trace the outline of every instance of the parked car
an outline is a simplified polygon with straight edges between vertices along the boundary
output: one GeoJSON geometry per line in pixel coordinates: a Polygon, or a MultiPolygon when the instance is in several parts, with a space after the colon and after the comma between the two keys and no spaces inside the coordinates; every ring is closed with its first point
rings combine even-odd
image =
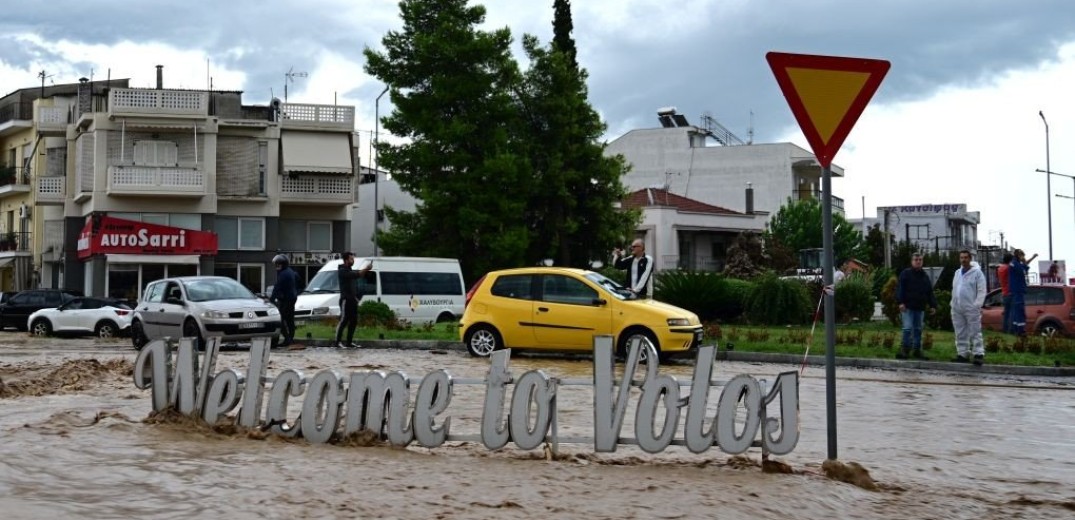
{"type": "MultiPolygon", "coordinates": [[[[1060,335],[1075,337],[1075,287],[1056,285],[1031,285],[1026,288],[1025,305],[1027,321],[1026,330],[1028,334],[1038,334],[1047,336],[1060,335]]],[[[1002,331],[1003,303],[1000,288],[988,293],[983,305],[982,316],[982,326],[984,330],[1002,331]]]]}
{"type": "Polygon", "coordinates": [[[277,308],[257,296],[234,279],[216,276],[190,276],[157,280],[148,284],[135,310],[131,325],[131,334],[134,347],[139,350],[152,340],[168,337],[195,337],[199,348],[204,348],[205,338],[212,336],[220,337],[225,342],[245,341],[258,337],[268,337],[278,341],[282,322],[277,308]]]}
{"type": "Polygon", "coordinates": [[[0,329],[11,327],[24,331],[28,330],[28,319],[30,315],[39,310],[49,308],[56,308],[82,295],[80,291],[61,289],[31,289],[18,292],[5,303],[0,304],[0,329]]]}
{"type": "Polygon", "coordinates": [[[652,342],[662,358],[695,350],[703,338],[703,328],[696,313],[651,299],[639,299],[624,287],[598,273],[579,269],[548,267],[531,267],[490,272],[477,282],[468,293],[465,311],[460,324],[460,336],[472,356],[487,356],[501,348],[571,351],[592,351],[594,335],[613,335],[618,354],[623,355],[632,337],[643,336],[652,342]]]}
{"type": "Polygon", "coordinates": [[[57,333],[91,333],[101,338],[112,338],[129,332],[133,312],[130,306],[118,301],[89,297],[79,297],[70,300],[56,308],[41,309],[31,314],[27,322],[30,332],[36,336],[47,336],[57,333]]]}

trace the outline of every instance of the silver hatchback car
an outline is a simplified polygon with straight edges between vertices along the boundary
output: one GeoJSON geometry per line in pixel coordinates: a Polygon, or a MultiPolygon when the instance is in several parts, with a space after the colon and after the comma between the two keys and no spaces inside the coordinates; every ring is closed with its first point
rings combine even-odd
{"type": "Polygon", "coordinates": [[[131,324],[131,334],[134,347],[139,350],[152,340],[163,338],[195,337],[199,348],[203,348],[205,339],[211,336],[220,337],[223,342],[247,341],[257,337],[269,337],[276,343],[282,324],[278,309],[255,295],[245,287],[231,278],[215,276],[192,276],[161,279],[148,284],[136,308],[131,324]]]}

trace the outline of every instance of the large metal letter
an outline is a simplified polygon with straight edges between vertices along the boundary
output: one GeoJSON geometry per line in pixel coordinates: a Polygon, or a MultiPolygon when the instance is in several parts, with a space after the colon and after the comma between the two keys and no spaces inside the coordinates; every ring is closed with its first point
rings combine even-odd
{"type": "Polygon", "coordinates": [[[169,392],[168,380],[172,364],[170,348],[165,340],[161,339],[152,341],[141,349],[136,358],[133,375],[134,383],[136,387],[143,390],[152,385],[151,393],[154,411],[161,411],[167,408],[169,403],[169,392]],[[148,381],[146,375],[148,362],[153,362],[148,368],[151,372],[148,381]]]}
{"type": "Polygon", "coordinates": [[[724,388],[719,400],[716,419],[716,436],[719,447],[724,451],[730,454],[739,454],[750,448],[760,426],[761,390],[760,385],[756,379],[747,375],[738,375],[730,380],[724,388]],[[746,410],[746,421],[740,434],[736,435],[736,417],[738,404],[741,399],[746,410]]]}
{"type": "Polygon", "coordinates": [[[481,422],[481,435],[483,443],[490,450],[500,449],[506,445],[510,438],[508,427],[503,419],[503,413],[506,394],[506,385],[512,381],[512,376],[507,367],[510,356],[510,349],[493,352],[490,357],[490,366],[486,381],[486,392],[481,422]]]}
{"type": "Polygon", "coordinates": [[[238,405],[240,398],[240,386],[243,377],[236,371],[232,369],[226,369],[217,374],[214,378],[209,390],[203,413],[203,419],[211,425],[216,424],[221,416],[229,412],[238,405]]]}
{"type": "Polygon", "coordinates": [[[302,436],[312,443],[326,443],[336,431],[339,421],[339,414],[343,391],[342,382],[340,374],[334,370],[323,370],[311,379],[304,401],[300,417],[302,436]]]}
{"type": "Polygon", "coordinates": [[[668,447],[673,439],[678,421],[680,407],[686,405],[686,400],[680,399],[678,382],[670,375],[658,375],[657,351],[648,340],[644,340],[643,345],[648,351],[648,362],[646,366],[646,375],[642,388],[642,394],[636,409],[635,432],[639,446],[648,453],[658,453],[668,447]],[[663,397],[665,416],[660,435],[656,435],[656,427],[655,423],[657,407],[663,397]]]}
{"type": "Polygon", "coordinates": [[[613,352],[613,337],[603,335],[594,337],[594,426],[595,430],[594,441],[595,452],[615,452],[626,411],[631,383],[639,362],[641,342],[637,339],[631,341],[622,379],[616,398],[613,394],[614,364],[613,352]]]}
{"type": "Polygon", "coordinates": [[[782,372],[778,377],[775,384],[764,400],[764,409],[766,417],[762,424],[762,438],[763,446],[771,452],[778,455],[789,453],[796,447],[799,436],[799,400],[798,395],[799,375],[797,371],[782,372]],[[773,402],[779,393],[780,399],[780,419],[768,416],[769,404],[773,402]],[[775,431],[780,431],[778,436],[773,435],[775,431]]]}
{"type": "Polygon", "coordinates": [[[267,422],[270,426],[270,431],[274,434],[286,437],[295,437],[301,433],[301,416],[288,425],[287,412],[289,397],[302,395],[305,389],[306,381],[301,371],[287,369],[279,374],[273,381],[266,413],[267,422]]]}
{"type": "Polygon", "coordinates": [[[512,397],[511,408],[509,415],[510,434],[515,443],[520,449],[527,450],[536,448],[545,440],[551,421],[552,401],[556,394],[556,383],[552,381],[540,370],[533,370],[525,373],[516,381],[512,397]],[[533,428],[529,425],[532,409],[537,408],[533,428]]]}
{"type": "Polygon", "coordinates": [[[407,417],[407,404],[409,400],[409,382],[404,374],[397,372],[385,373],[381,371],[351,373],[349,387],[347,391],[347,410],[343,436],[365,429],[371,430],[380,438],[384,436],[385,424],[388,423],[389,440],[394,444],[405,445],[410,442],[409,437],[414,433],[405,426],[407,417]]]}
{"type": "Polygon", "coordinates": [[[198,370],[198,357],[193,338],[181,338],[176,356],[175,371],[172,379],[170,403],[176,411],[184,415],[190,415],[196,412],[196,395],[198,384],[196,377],[198,370]]]}
{"type": "Polygon", "coordinates": [[[706,431],[705,426],[705,416],[709,393],[716,347],[711,345],[699,347],[694,369],[684,430],[685,444],[691,453],[703,453],[713,446],[715,436],[715,430],[712,426],[706,431]]]}
{"type": "Polygon", "coordinates": [[[441,427],[435,426],[434,418],[445,411],[450,404],[453,393],[453,384],[452,379],[448,372],[442,369],[427,374],[423,379],[417,392],[412,422],[415,437],[419,444],[428,448],[438,447],[444,443],[449,433],[451,416],[445,418],[441,427]]]}
{"type": "Polygon", "coordinates": [[[261,416],[264,387],[263,383],[267,369],[270,351],[269,338],[253,338],[250,350],[250,358],[244,391],[243,400],[238,419],[238,424],[248,428],[258,427],[261,416]]]}

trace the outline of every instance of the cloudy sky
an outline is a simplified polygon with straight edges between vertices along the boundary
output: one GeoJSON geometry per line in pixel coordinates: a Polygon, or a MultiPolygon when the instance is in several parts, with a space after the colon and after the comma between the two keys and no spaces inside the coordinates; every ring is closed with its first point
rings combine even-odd
{"type": "MultiPolygon", "coordinates": [[[[879,58],[893,63],[887,78],[835,159],[847,176],[834,182],[834,193],[846,201],[848,218],[874,217],[878,206],[963,202],[983,214],[979,234],[984,243],[998,243],[1001,232],[1009,245],[1049,257],[1048,206],[1051,202],[1053,256],[1075,262],[1075,198],[1074,180],[1053,175],[1050,193],[1038,168],[1046,169],[1045,113],[1050,132],[1050,170],[1075,176],[1075,5],[1069,0],[808,0],[574,0],[573,11],[580,63],[590,72],[590,101],[607,121],[610,140],[631,129],[656,127],[655,110],[674,105],[694,123],[707,112],[744,140],[753,132],[753,142],[791,141],[809,149],[764,59],[767,51],[879,58]]],[[[368,136],[374,127],[375,99],[384,86],[363,72],[363,47],[378,48],[385,31],[400,28],[397,2],[389,0],[183,1],[56,0],[8,4],[0,25],[0,93],[41,84],[38,73],[45,70],[48,82],[75,82],[81,76],[130,78],[133,86],[154,86],[156,64],[165,64],[165,87],[243,90],[246,103],[266,103],[272,96],[283,97],[285,72],[306,72],[287,87],[292,102],[355,104],[358,130],[368,136]]],[[[524,32],[551,39],[552,0],[485,0],[488,28],[509,27],[518,40],[524,32]]],[[[390,111],[386,96],[379,109],[390,111]]]]}

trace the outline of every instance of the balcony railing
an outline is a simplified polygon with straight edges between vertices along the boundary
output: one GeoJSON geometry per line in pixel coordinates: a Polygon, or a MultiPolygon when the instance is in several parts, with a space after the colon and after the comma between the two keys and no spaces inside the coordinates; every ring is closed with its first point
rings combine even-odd
{"type": "Polygon", "coordinates": [[[36,201],[38,205],[51,204],[62,204],[65,198],[66,184],[66,176],[43,176],[36,178],[36,201]]]}
{"type": "Polygon", "coordinates": [[[350,131],[354,129],[354,106],[303,104],[287,103],[281,105],[281,123],[283,127],[295,127],[325,129],[341,129],[350,131]]]}
{"type": "MultiPolygon", "coordinates": [[[[794,200],[803,200],[816,199],[820,201],[822,197],[822,192],[817,190],[794,190],[794,200]]],[[[845,210],[844,207],[844,201],[841,197],[831,196],[831,202],[833,211],[843,214],[845,210]]]]}
{"type": "Polygon", "coordinates": [[[32,121],[32,116],[33,106],[32,102],[18,102],[0,106],[0,124],[15,120],[21,120],[32,121]]]}
{"type": "Polygon", "coordinates": [[[28,184],[29,180],[28,171],[24,168],[7,166],[9,167],[0,167],[0,186],[15,185],[23,185],[28,184]]]}
{"type": "Polygon", "coordinates": [[[154,115],[193,116],[204,117],[208,115],[208,93],[199,91],[159,90],[155,89],[112,89],[109,93],[109,115],[154,115]]]}
{"type": "Polygon", "coordinates": [[[67,125],[70,121],[70,108],[66,107],[43,107],[39,106],[37,114],[37,124],[39,132],[44,133],[55,133],[66,132],[67,125]]]}
{"type": "Polygon", "coordinates": [[[4,232],[0,231],[0,251],[28,251],[32,250],[32,236],[31,232],[4,232]]]}
{"type": "Polygon", "coordinates": [[[173,196],[200,196],[206,194],[205,174],[195,167],[119,166],[108,166],[108,192],[113,195],[150,195],[173,196]]]}
{"type": "Polygon", "coordinates": [[[342,204],[348,204],[354,201],[353,187],[354,177],[347,175],[301,175],[292,177],[286,175],[281,178],[281,189],[280,198],[281,202],[288,202],[342,204]]]}

